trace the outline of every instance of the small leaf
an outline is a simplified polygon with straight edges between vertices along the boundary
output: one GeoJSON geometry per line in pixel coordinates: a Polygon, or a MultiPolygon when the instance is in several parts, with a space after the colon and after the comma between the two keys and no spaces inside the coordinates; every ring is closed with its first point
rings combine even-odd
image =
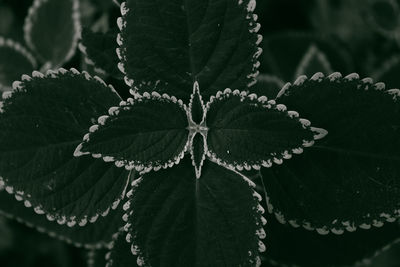
{"type": "Polygon", "coordinates": [[[278,100],[299,111],[315,123],[327,130],[329,134],[317,144],[309,149],[300,157],[283,165],[261,170],[266,191],[269,211],[274,212],[281,222],[289,222],[311,230],[315,229],[322,234],[332,233],[341,234],[345,230],[354,231],[359,227],[368,230],[371,226],[380,227],[386,222],[394,222],[400,216],[400,151],[400,119],[399,90],[386,90],[383,83],[374,84],[371,78],[360,80],[357,74],[352,74],[342,78],[339,72],[326,77],[318,73],[310,79],[303,79],[281,91],[278,100]]]}
{"type": "MultiPolygon", "coordinates": [[[[201,179],[196,179],[190,159],[185,157],[182,163],[169,169],[148,173],[133,183],[133,189],[127,194],[130,199],[125,203],[124,208],[127,213],[127,224],[124,229],[128,231],[126,238],[128,242],[132,242],[131,252],[137,255],[139,266],[173,266],[177,267],[196,266],[255,266],[258,259],[258,250],[264,251],[265,247],[259,240],[259,236],[263,238],[262,221],[257,199],[261,197],[252,190],[252,182],[238,174],[208,161],[204,165],[201,179]]],[[[119,257],[128,255],[115,253],[116,260],[120,261],[119,257]]]]}
{"type": "Polygon", "coordinates": [[[268,223],[266,227],[266,233],[268,237],[268,248],[266,252],[266,262],[270,261],[279,263],[282,266],[328,267],[329,266],[360,266],[353,264],[357,262],[364,263],[363,260],[377,256],[381,250],[385,250],[392,244],[398,243],[400,230],[399,225],[395,224],[388,224],[381,228],[377,228],[370,230],[365,230],[361,229],[354,232],[339,236],[335,235],[320,236],[315,232],[311,232],[304,229],[294,228],[288,225],[282,225],[276,219],[272,217],[267,217],[268,223]]]}
{"type": "Polygon", "coordinates": [[[384,62],[381,66],[376,69],[375,73],[372,74],[372,77],[376,80],[380,81],[384,81],[387,87],[390,88],[400,88],[400,56],[394,56],[384,62]]]}
{"type": "Polygon", "coordinates": [[[21,75],[25,73],[29,73],[33,71],[36,67],[36,61],[32,55],[21,45],[9,39],[5,39],[0,36],[0,91],[4,91],[11,90],[12,82],[16,80],[20,79],[21,75]]]}
{"type": "Polygon", "coordinates": [[[134,97],[120,103],[119,107],[114,107],[109,110],[109,116],[101,116],[98,121],[100,123],[92,126],[82,142],[77,148],[75,152],[75,156],[80,156],[89,153],[94,157],[102,157],[106,161],[115,161],[115,164],[119,167],[125,166],[127,170],[135,169],[138,171],[165,168],[177,163],[182,159],[187,148],[188,138],[188,121],[185,107],[182,101],[164,94],[162,96],[155,92],[151,94],[146,92],[141,95],[134,93],[134,97]]]}
{"type": "Polygon", "coordinates": [[[206,124],[209,128],[207,139],[207,144],[208,148],[207,155],[214,160],[223,164],[231,166],[239,170],[264,167],[270,167],[273,162],[281,164],[283,159],[291,158],[292,153],[301,153],[303,147],[307,147],[313,145],[315,139],[322,138],[325,133],[322,129],[310,127],[310,121],[303,119],[298,119],[298,112],[287,111],[285,106],[280,104],[276,104],[274,100],[268,101],[265,96],[258,97],[254,94],[247,95],[247,93],[234,90],[226,89],[223,93],[220,92],[207,103],[207,109],[206,124]]]}
{"type": "MultiPolygon", "coordinates": [[[[112,210],[108,216],[103,218],[99,218],[94,224],[90,223],[82,227],[69,227],[66,225],[61,225],[54,221],[50,221],[43,216],[36,214],[33,210],[26,207],[27,203],[20,202],[15,199],[15,196],[9,194],[0,188],[0,214],[10,219],[15,220],[40,232],[78,247],[82,247],[96,249],[107,246],[112,240],[112,235],[122,226],[121,218],[123,213],[122,206],[115,210],[112,210]]],[[[49,214],[47,217],[51,217],[49,214]]]]}
{"type": "Polygon", "coordinates": [[[311,45],[306,52],[303,57],[298,66],[296,71],[295,72],[295,77],[298,77],[302,75],[310,76],[318,72],[322,72],[322,73],[327,75],[332,73],[333,72],[330,64],[327,58],[324,54],[324,53],[320,51],[316,45],[311,45]]]}
{"type": "Polygon", "coordinates": [[[192,164],[195,168],[196,177],[199,178],[201,177],[201,173],[202,167],[203,166],[206,154],[206,146],[205,148],[206,143],[206,139],[202,134],[198,133],[192,136],[190,144],[190,152],[192,160],[192,164]]]}
{"type": "Polygon", "coordinates": [[[138,87],[140,92],[144,90],[155,90],[173,95],[185,101],[189,100],[193,81],[198,81],[202,88],[202,93],[204,97],[212,95],[222,88],[230,87],[235,88],[244,88],[254,83],[258,65],[257,58],[262,51],[256,46],[261,42],[262,36],[256,34],[260,27],[256,20],[257,16],[253,14],[256,0],[227,0],[203,1],[191,0],[187,1],[177,0],[166,1],[146,0],[129,0],[121,5],[122,18],[118,19],[118,24],[121,30],[118,40],[120,47],[118,51],[121,61],[120,68],[126,75],[127,85],[138,87]]]}
{"type": "Polygon", "coordinates": [[[25,40],[28,46],[42,62],[47,64],[52,68],[58,68],[66,62],[74,55],[80,33],[79,10],[79,0],[34,0],[26,18],[24,26],[24,34],[25,40]]]}
{"type": "Polygon", "coordinates": [[[22,75],[22,82],[13,82],[14,90],[3,94],[4,98],[2,112],[0,116],[0,172],[6,185],[7,192],[12,193],[19,199],[23,200],[39,214],[47,213],[53,217],[58,223],[72,225],[77,224],[82,226],[89,222],[94,222],[100,215],[105,216],[111,208],[116,208],[123,194],[128,181],[129,172],[115,167],[112,163],[106,163],[96,160],[89,156],[74,158],[73,153],[87,129],[95,118],[107,111],[109,107],[117,104],[120,99],[114,90],[97,77],[93,78],[86,73],[80,73],[74,69],[68,71],[61,69],[56,72],[50,71],[45,75],[35,71],[32,76],[22,75]]]}
{"type": "Polygon", "coordinates": [[[267,74],[261,74],[257,76],[257,84],[254,86],[250,88],[250,92],[256,94],[260,96],[266,96],[268,100],[269,99],[274,99],[277,97],[278,93],[285,84],[281,79],[276,76],[267,74]]]}
{"type": "MultiPolygon", "coordinates": [[[[323,52],[330,64],[333,71],[341,71],[345,73],[352,71],[353,65],[351,58],[346,49],[346,47],[337,41],[331,38],[310,33],[287,32],[289,33],[278,33],[265,38],[263,45],[262,67],[261,72],[273,74],[277,76],[286,82],[289,82],[295,79],[296,69],[303,58],[308,49],[313,45],[317,46],[319,50],[323,52]]],[[[316,71],[324,71],[322,69],[316,71]]]]}
{"type": "Polygon", "coordinates": [[[117,47],[116,39],[117,35],[116,30],[112,29],[105,33],[96,33],[86,28],[83,28],[82,33],[82,38],[81,42],[79,46],[80,51],[85,54],[86,58],[85,59],[87,64],[92,64],[97,72],[110,75],[119,79],[123,78],[122,74],[117,67],[119,60],[115,51],[117,47]]]}
{"type": "Polygon", "coordinates": [[[190,117],[193,123],[200,125],[204,120],[205,112],[205,108],[204,103],[201,96],[198,82],[195,82],[193,88],[194,86],[193,92],[190,98],[189,107],[189,109],[190,117]]]}

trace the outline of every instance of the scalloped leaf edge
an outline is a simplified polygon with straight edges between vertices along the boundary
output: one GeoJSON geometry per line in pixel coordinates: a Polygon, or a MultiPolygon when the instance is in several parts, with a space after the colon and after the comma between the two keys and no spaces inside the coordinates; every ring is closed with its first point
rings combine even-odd
{"type": "MultiPolygon", "coordinates": [[[[131,189],[127,192],[126,196],[127,200],[122,207],[125,212],[122,218],[125,223],[126,223],[123,228],[126,233],[125,239],[131,246],[131,254],[137,257],[137,266],[145,266],[146,264],[145,258],[142,253],[138,245],[134,243],[133,236],[129,233],[132,229],[132,226],[129,222],[129,216],[132,215],[132,210],[128,212],[130,208],[131,204],[131,199],[134,194],[136,189],[144,178],[142,176],[132,181],[131,185],[131,189]]],[[[262,199],[261,195],[256,192],[256,184],[248,178],[239,172],[234,169],[228,169],[229,170],[234,172],[238,175],[245,181],[246,181],[253,192],[253,199],[259,204],[255,208],[260,217],[260,221],[261,225],[257,224],[259,227],[255,234],[258,239],[258,250],[262,253],[266,251],[266,247],[262,240],[266,238],[266,233],[264,227],[267,223],[267,221],[263,215],[265,211],[261,204],[262,199]]],[[[259,256],[256,259],[256,265],[254,266],[261,267],[261,260],[259,256]]],[[[106,260],[109,260],[110,256],[110,252],[106,254],[106,260]]],[[[108,267],[113,265],[105,265],[108,267]]],[[[111,247],[114,245],[112,243],[111,247]]],[[[214,163],[218,163],[213,161],[214,163]]]]}
{"type": "MultiPolygon", "coordinates": [[[[73,227],[76,225],[83,227],[88,223],[94,223],[100,216],[104,217],[108,215],[110,209],[115,210],[119,205],[122,199],[124,198],[127,187],[129,183],[129,178],[120,196],[114,200],[106,210],[100,212],[89,218],[88,216],[82,216],[82,218],[76,218],[76,216],[66,216],[61,214],[45,211],[41,205],[34,205],[31,196],[23,191],[16,191],[13,186],[8,186],[6,180],[0,176],[0,189],[3,188],[10,194],[14,195],[17,201],[23,201],[25,207],[33,209],[38,215],[46,215],[47,220],[56,222],[61,225],[65,224],[69,227],[73,227]]],[[[60,68],[56,70],[49,70],[44,74],[38,71],[33,71],[31,76],[23,74],[20,81],[14,81],[12,86],[14,90],[2,92],[2,102],[0,102],[0,114],[5,111],[2,108],[4,99],[5,100],[12,97],[13,92],[18,91],[24,91],[24,82],[28,82],[35,78],[35,79],[52,78],[56,78],[61,75],[70,74],[74,76],[82,75],[87,80],[95,81],[103,86],[107,87],[121,99],[121,98],[112,85],[107,85],[102,79],[97,76],[92,76],[85,71],[80,72],[74,68],[67,70],[63,68],[60,68]]],[[[130,172],[129,177],[132,176],[130,172]]]]}
{"type": "MultiPolygon", "coordinates": [[[[78,42],[81,36],[81,29],[79,5],[79,0],[70,0],[73,4],[72,18],[74,22],[75,33],[73,37],[73,42],[71,47],[62,62],[55,66],[48,62],[44,62],[44,64],[48,69],[55,68],[59,67],[69,60],[74,56],[78,42]]],[[[23,27],[24,37],[25,42],[29,48],[33,51],[37,51],[35,46],[32,41],[31,36],[31,31],[34,24],[32,20],[40,6],[49,0],[34,0],[32,4],[28,10],[28,13],[25,19],[23,27]]]]}
{"type": "MultiPolygon", "coordinates": [[[[6,217],[7,219],[14,220],[32,229],[34,229],[40,233],[46,234],[47,235],[52,238],[54,238],[73,246],[78,248],[93,249],[101,249],[109,246],[109,243],[105,242],[101,242],[90,244],[86,244],[72,241],[71,239],[65,236],[61,235],[58,234],[52,231],[48,231],[47,229],[43,227],[37,226],[35,224],[28,222],[21,218],[12,214],[10,214],[0,210],[0,215],[6,217]]],[[[6,190],[5,186],[2,186],[0,181],[0,191],[6,190]]]]}
{"type": "Polygon", "coordinates": [[[82,142],[77,146],[74,152],[74,156],[77,157],[90,154],[94,158],[102,158],[106,162],[114,162],[116,167],[125,167],[126,171],[135,170],[142,173],[146,173],[152,170],[157,171],[161,169],[166,169],[178,164],[188,150],[189,146],[189,140],[188,138],[183,150],[175,157],[162,164],[151,162],[146,165],[142,162],[136,161],[118,160],[113,157],[100,154],[82,151],[83,145],[86,142],[90,140],[90,135],[98,130],[100,126],[103,126],[108,118],[118,115],[121,109],[128,109],[137,102],[143,101],[143,99],[160,101],[161,100],[176,104],[187,114],[187,108],[183,101],[165,93],[161,95],[157,92],[154,91],[150,93],[146,92],[140,94],[131,89],[130,92],[133,97],[128,98],[126,101],[122,100],[118,106],[109,108],[108,115],[99,116],[98,123],[91,126],[88,133],[84,135],[82,142]]]}
{"type": "MultiPolygon", "coordinates": [[[[248,26],[249,32],[254,34],[257,36],[256,45],[256,50],[252,57],[252,61],[253,65],[251,73],[247,77],[249,80],[247,87],[251,87],[257,82],[256,78],[259,73],[258,69],[260,65],[258,59],[262,52],[262,48],[258,46],[262,41],[263,37],[261,34],[257,34],[261,27],[261,24],[257,22],[258,16],[253,13],[256,7],[256,0],[250,0],[246,6],[247,14],[245,19],[248,21],[248,26]]],[[[132,87],[135,82],[127,73],[123,61],[125,61],[124,54],[126,54],[126,49],[123,45],[123,39],[121,33],[126,27],[126,17],[129,11],[127,7],[126,0],[120,4],[120,10],[121,16],[117,18],[117,24],[120,31],[117,35],[117,39],[116,39],[118,46],[116,50],[117,55],[119,59],[118,68],[124,76],[124,80],[127,86],[132,87]]],[[[243,4],[243,0],[236,0],[239,6],[243,4]]],[[[160,83],[160,80],[155,82],[156,84],[160,83]]],[[[146,83],[147,86],[151,84],[146,83]]],[[[141,82],[142,84],[145,82],[141,82]]]]}
{"type": "Polygon", "coordinates": [[[233,90],[227,88],[223,92],[219,90],[215,96],[211,96],[210,99],[206,104],[206,116],[211,106],[214,101],[222,99],[231,95],[238,96],[243,100],[247,99],[253,102],[255,101],[262,105],[263,108],[270,109],[274,109],[287,114],[291,119],[297,119],[302,125],[304,129],[308,129],[314,132],[313,140],[303,140],[303,143],[301,147],[295,148],[290,151],[286,151],[280,155],[276,155],[276,153],[271,153],[272,160],[262,160],[258,163],[231,164],[218,157],[216,153],[207,148],[206,154],[208,158],[219,165],[224,166],[230,169],[235,169],[239,171],[246,170],[252,170],[250,169],[258,170],[262,167],[270,168],[274,162],[279,165],[283,163],[283,159],[288,159],[292,158],[292,154],[301,154],[304,148],[312,146],[316,140],[324,138],[329,132],[321,128],[311,127],[311,122],[305,119],[299,117],[298,111],[287,111],[286,105],[280,104],[276,104],[276,100],[268,100],[266,96],[262,96],[258,97],[254,92],[250,94],[246,91],[233,90]]]}
{"type": "MultiPolygon", "coordinates": [[[[357,228],[365,229],[369,229],[372,227],[382,227],[386,221],[387,222],[391,223],[396,221],[400,216],[400,210],[394,210],[392,215],[385,213],[380,213],[380,220],[374,219],[371,224],[364,223],[357,225],[348,221],[344,221],[340,222],[340,228],[333,228],[326,226],[317,228],[313,226],[311,222],[305,221],[301,224],[296,220],[287,220],[283,214],[283,213],[273,207],[269,200],[269,198],[264,188],[266,202],[269,213],[274,214],[276,218],[280,223],[284,224],[288,223],[295,228],[302,227],[307,230],[313,231],[313,230],[322,235],[328,235],[330,232],[337,235],[343,234],[345,229],[349,232],[353,232],[357,230],[357,228]]],[[[392,96],[394,101],[400,99],[400,89],[393,89],[385,90],[385,84],[381,82],[374,83],[373,79],[369,77],[361,79],[357,73],[352,73],[344,77],[339,72],[335,72],[327,76],[320,72],[316,73],[310,78],[304,75],[298,77],[293,84],[287,83],[281,90],[278,95],[278,98],[283,95],[288,95],[293,87],[302,85],[305,81],[314,81],[321,82],[325,79],[327,79],[331,82],[350,81],[358,80],[359,82],[357,89],[367,90],[372,89],[386,93],[392,96]]]]}

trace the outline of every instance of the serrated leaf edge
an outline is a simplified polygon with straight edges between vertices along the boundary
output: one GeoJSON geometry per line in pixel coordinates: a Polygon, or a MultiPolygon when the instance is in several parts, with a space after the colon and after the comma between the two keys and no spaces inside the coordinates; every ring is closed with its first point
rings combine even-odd
{"type": "MultiPolygon", "coordinates": [[[[47,229],[43,227],[37,226],[35,224],[28,222],[21,218],[12,214],[7,213],[1,210],[0,211],[0,215],[1,215],[11,220],[14,220],[32,229],[34,229],[40,233],[42,233],[48,235],[49,237],[57,239],[75,247],[79,248],[94,249],[100,249],[108,246],[108,242],[100,242],[89,244],[82,243],[73,241],[69,238],[65,236],[61,235],[58,234],[52,231],[48,231],[47,229]]],[[[1,180],[0,182],[0,192],[7,189],[5,187],[1,185],[1,180]]]]}
{"type": "MultiPolygon", "coordinates": [[[[253,14],[256,6],[256,0],[248,0],[248,3],[246,7],[247,13],[245,18],[248,22],[248,26],[249,32],[254,34],[256,36],[255,47],[256,45],[256,50],[252,58],[252,71],[247,77],[249,80],[247,84],[248,88],[252,86],[257,82],[256,78],[259,73],[258,69],[260,65],[258,59],[262,52],[262,48],[258,46],[261,42],[263,38],[261,34],[257,34],[262,24],[257,23],[258,16],[255,14],[253,14]]],[[[126,69],[123,62],[126,61],[125,55],[126,53],[126,47],[123,46],[123,39],[121,33],[125,29],[126,25],[126,17],[129,11],[126,2],[122,2],[120,6],[120,10],[121,16],[117,18],[117,24],[120,31],[117,35],[117,39],[116,40],[119,47],[115,50],[120,61],[118,64],[118,68],[124,76],[124,80],[127,86],[132,87],[134,84],[134,80],[126,73],[126,69]]],[[[242,0],[237,0],[238,6],[243,5],[244,1],[242,0]]],[[[161,81],[156,81],[156,84],[160,82],[161,81]]],[[[135,85],[138,86],[139,84],[135,85]]]]}
{"type": "MultiPolygon", "coordinates": [[[[76,225],[85,226],[88,222],[93,223],[96,221],[99,216],[106,217],[111,209],[115,210],[116,209],[123,198],[124,198],[126,189],[129,183],[129,178],[120,197],[115,199],[107,209],[98,213],[91,217],[86,216],[82,216],[82,218],[76,218],[76,216],[67,216],[49,211],[45,211],[41,205],[36,205],[29,194],[25,194],[25,192],[15,190],[13,186],[7,185],[7,181],[0,176],[0,189],[4,188],[6,192],[14,195],[17,201],[23,201],[25,207],[33,209],[38,215],[46,215],[47,220],[56,222],[61,225],[65,224],[69,227],[72,227],[76,225]]],[[[56,78],[63,75],[70,74],[73,76],[82,76],[87,80],[94,81],[109,89],[121,99],[121,98],[116,91],[111,85],[107,85],[102,79],[97,76],[91,76],[85,71],[80,72],[72,67],[69,71],[63,68],[60,68],[56,70],[49,70],[44,74],[38,71],[33,71],[31,76],[24,74],[21,77],[21,81],[14,81],[12,86],[14,90],[3,92],[2,97],[3,102],[0,102],[0,114],[5,111],[2,108],[4,101],[12,97],[13,93],[17,91],[25,91],[24,83],[32,80],[33,79],[56,78]]]]}
{"type": "MultiPolygon", "coordinates": [[[[307,78],[307,76],[303,75],[297,78],[293,84],[287,83],[281,90],[278,95],[278,98],[284,95],[289,95],[291,90],[296,86],[300,86],[305,82],[311,81],[320,82],[327,80],[331,82],[347,82],[356,81],[358,82],[357,87],[358,90],[366,90],[373,89],[393,96],[393,100],[396,101],[400,98],[400,89],[393,89],[385,90],[385,84],[381,82],[374,83],[373,79],[368,77],[361,79],[357,73],[352,73],[344,77],[339,72],[335,72],[325,77],[323,73],[319,72],[314,74],[311,78],[307,78]]],[[[373,219],[371,224],[364,223],[357,225],[348,221],[342,221],[340,227],[341,228],[333,228],[326,226],[318,228],[312,226],[312,223],[306,221],[301,224],[296,220],[287,220],[281,212],[277,210],[274,212],[274,208],[270,202],[265,190],[264,189],[267,206],[270,213],[274,213],[276,218],[280,223],[284,224],[288,221],[290,225],[296,228],[301,226],[305,229],[310,231],[314,230],[321,235],[325,235],[331,233],[338,235],[343,234],[345,229],[350,232],[355,232],[357,228],[365,229],[369,229],[372,227],[382,227],[385,222],[395,222],[400,216],[400,209],[393,211],[393,214],[381,213],[380,216],[381,220],[373,219]]]]}
{"type": "Polygon", "coordinates": [[[208,158],[220,165],[227,167],[230,169],[235,169],[240,171],[245,170],[252,170],[250,169],[258,170],[262,167],[270,168],[274,162],[279,165],[283,163],[283,159],[288,159],[292,158],[292,154],[300,154],[303,152],[303,148],[312,146],[316,140],[323,138],[328,132],[321,128],[311,127],[311,122],[305,119],[299,118],[299,114],[295,111],[287,111],[286,105],[280,104],[276,104],[276,100],[270,100],[265,96],[258,97],[254,92],[250,94],[246,91],[233,90],[227,88],[223,91],[218,91],[215,96],[211,96],[209,101],[206,104],[205,117],[214,101],[223,99],[232,95],[240,97],[242,101],[244,100],[248,100],[254,103],[261,104],[262,107],[268,109],[274,109],[287,114],[290,118],[299,120],[303,128],[313,131],[315,134],[312,140],[303,140],[303,143],[301,147],[295,148],[290,151],[286,151],[280,155],[273,153],[271,154],[272,160],[260,160],[259,162],[251,163],[244,162],[242,163],[230,163],[219,158],[217,154],[208,148],[206,153],[208,158]]]}
{"type": "Polygon", "coordinates": [[[152,170],[157,171],[161,169],[166,169],[178,164],[188,150],[189,146],[189,137],[187,140],[183,150],[178,155],[164,163],[160,164],[155,162],[151,162],[145,165],[143,162],[138,161],[118,160],[113,157],[104,155],[97,153],[86,152],[82,151],[83,145],[86,142],[90,141],[90,135],[98,130],[101,126],[105,125],[105,123],[110,117],[117,116],[121,109],[129,109],[133,105],[146,99],[148,100],[167,101],[178,105],[186,115],[187,108],[183,101],[165,93],[161,95],[157,92],[154,91],[150,93],[146,92],[140,94],[131,89],[130,92],[133,97],[128,98],[125,102],[123,99],[117,107],[110,107],[108,115],[103,115],[98,118],[98,123],[91,126],[88,133],[84,135],[83,140],[75,149],[74,156],[77,157],[90,154],[94,158],[102,158],[106,162],[114,162],[116,167],[124,167],[127,171],[134,170],[142,173],[146,173],[152,170]]]}
{"type": "MultiPolygon", "coordinates": [[[[45,62],[45,65],[49,63],[50,68],[57,68],[66,62],[74,56],[78,42],[81,36],[81,28],[80,17],[79,4],[79,0],[70,0],[73,4],[72,10],[73,10],[72,14],[72,18],[74,23],[75,33],[73,37],[73,42],[71,47],[64,59],[64,60],[57,65],[52,64],[54,63],[45,62]]],[[[24,36],[25,41],[28,47],[33,51],[37,51],[35,46],[32,41],[31,34],[32,28],[34,24],[32,20],[36,14],[38,9],[40,8],[42,4],[46,3],[49,0],[34,0],[32,4],[28,10],[28,13],[25,19],[23,28],[24,36]]],[[[38,54],[39,58],[42,56],[38,54]]]]}
{"type": "MultiPolygon", "coordinates": [[[[131,182],[131,189],[127,192],[126,196],[127,200],[123,206],[123,210],[126,211],[122,218],[125,223],[126,223],[123,228],[126,233],[127,233],[125,238],[127,243],[131,244],[131,254],[137,257],[137,266],[148,266],[144,257],[138,245],[134,243],[134,239],[130,231],[132,231],[132,225],[128,221],[133,212],[132,210],[128,211],[131,207],[131,199],[135,193],[135,191],[144,178],[143,176],[142,176],[131,182]]],[[[258,239],[258,248],[259,252],[263,253],[266,249],[265,245],[262,240],[266,238],[266,234],[264,228],[267,223],[267,221],[263,215],[265,211],[261,204],[262,199],[261,195],[256,192],[256,184],[248,178],[241,173],[233,169],[228,168],[228,170],[232,171],[241,177],[244,181],[248,183],[253,192],[253,197],[257,205],[253,208],[260,217],[260,221],[256,222],[259,227],[254,234],[258,239]]],[[[261,260],[259,256],[257,256],[254,263],[256,267],[261,267],[261,260]]],[[[106,260],[109,260],[110,256],[110,252],[106,256],[106,260]]],[[[112,265],[106,265],[106,267],[111,267],[112,265]]],[[[218,164],[217,162],[213,161],[213,162],[218,164]]]]}
{"type": "Polygon", "coordinates": [[[311,44],[300,61],[299,64],[296,69],[295,73],[294,78],[298,77],[304,74],[304,70],[307,68],[310,63],[311,59],[315,56],[324,68],[326,73],[330,73],[329,74],[333,72],[331,65],[325,54],[320,50],[319,49],[316,44],[311,44]]]}

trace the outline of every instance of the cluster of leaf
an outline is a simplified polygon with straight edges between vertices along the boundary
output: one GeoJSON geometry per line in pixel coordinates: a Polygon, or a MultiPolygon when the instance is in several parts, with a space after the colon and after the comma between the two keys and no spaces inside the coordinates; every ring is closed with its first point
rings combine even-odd
{"type": "Polygon", "coordinates": [[[169,1],[139,0],[116,1],[108,0],[34,0],[24,23],[24,37],[27,48],[8,38],[0,38],[0,82],[4,91],[0,113],[0,210],[2,214],[67,243],[90,250],[87,262],[91,266],[336,266],[367,263],[399,241],[400,193],[400,89],[391,89],[400,86],[400,51],[398,42],[399,8],[396,0],[343,1],[315,0],[316,10],[309,7],[292,15],[293,5],[308,6],[300,1],[261,1],[256,11],[256,0],[173,0],[169,1]],[[305,24],[303,31],[272,28],[289,13],[294,25],[299,25],[297,18],[306,17],[314,27],[305,24]],[[82,62],[73,59],[78,38],[82,62]],[[343,28],[341,22],[334,22],[339,14],[342,21],[356,21],[343,28]],[[66,63],[74,69],[58,68],[66,63]],[[272,22],[269,15],[279,18],[272,22]]]}

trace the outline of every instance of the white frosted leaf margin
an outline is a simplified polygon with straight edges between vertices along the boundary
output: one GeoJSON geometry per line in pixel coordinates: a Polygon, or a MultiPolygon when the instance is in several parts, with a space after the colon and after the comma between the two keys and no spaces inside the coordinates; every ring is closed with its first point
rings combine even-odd
{"type": "MultiPolygon", "coordinates": [[[[15,190],[13,186],[8,185],[5,179],[0,176],[0,189],[4,188],[7,193],[14,195],[17,201],[23,201],[25,207],[33,209],[37,214],[46,216],[49,221],[55,221],[61,225],[65,224],[69,227],[80,226],[84,226],[88,223],[94,223],[100,216],[104,217],[108,215],[110,210],[115,210],[119,205],[122,199],[124,198],[129,181],[128,179],[120,196],[115,199],[106,210],[99,212],[92,217],[84,216],[81,218],[76,218],[76,216],[67,216],[47,211],[45,211],[41,205],[34,205],[31,196],[22,191],[15,190]]],[[[32,80],[32,78],[44,78],[48,77],[55,78],[64,75],[68,73],[76,76],[79,75],[83,75],[86,80],[94,81],[108,88],[120,98],[121,98],[113,87],[112,85],[107,85],[102,79],[97,76],[92,76],[88,73],[86,71],[80,72],[74,68],[67,70],[63,68],[60,68],[56,70],[49,70],[44,74],[38,71],[33,71],[31,76],[25,74],[21,76],[21,81],[14,81],[12,86],[14,90],[3,92],[2,97],[3,102],[5,99],[11,98],[15,91],[25,91],[24,83],[32,80]]],[[[2,102],[0,102],[0,114],[5,111],[1,109],[2,102]]],[[[129,177],[133,174],[130,172],[129,177]]]]}

